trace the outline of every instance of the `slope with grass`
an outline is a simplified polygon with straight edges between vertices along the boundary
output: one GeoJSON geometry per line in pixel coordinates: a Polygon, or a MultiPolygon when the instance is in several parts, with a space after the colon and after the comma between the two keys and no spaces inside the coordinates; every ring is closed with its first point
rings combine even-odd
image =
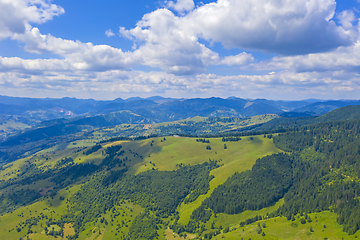
{"type": "MultiPolygon", "coordinates": [[[[354,239],[358,233],[356,227],[358,203],[359,182],[357,175],[360,168],[358,162],[359,149],[358,138],[360,121],[349,121],[321,124],[281,134],[242,137],[206,138],[194,138],[177,136],[153,137],[136,140],[121,138],[105,141],[100,132],[91,138],[61,143],[3,166],[0,172],[0,231],[2,239],[52,239],[65,235],[70,239],[190,239],[294,239],[354,239]],[[216,201],[238,201],[247,202],[246,206],[231,212],[216,201]],[[193,217],[195,211],[202,213],[198,219],[193,217]],[[345,215],[348,211],[352,212],[347,219],[345,215]]],[[[202,122],[201,117],[192,121],[202,122]]]]}
{"type": "MultiPolygon", "coordinates": [[[[51,206],[57,208],[56,215],[61,216],[65,214],[69,205],[68,199],[71,197],[67,190],[58,187],[67,187],[66,182],[78,190],[80,185],[88,181],[86,175],[78,178],[73,175],[71,182],[65,177],[65,182],[58,183],[52,180],[53,175],[60,174],[69,166],[76,165],[93,164],[94,167],[101,166],[105,156],[103,150],[114,147],[121,146],[121,158],[126,159],[127,175],[140,174],[152,169],[160,171],[173,171],[187,165],[196,165],[208,162],[210,158],[217,161],[222,165],[210,172],[214,177],[210,184],[210,192],[235,172],[250,169],[257,158],[280,151],[273,146],[271,140],[262,136],[246,137],[236,142],[223,142],[221,138],[210,139],[208,143],[198,142],[196,138],[185,138],[174,136],[153,138],[137,141],[120,141],[104,143],[93,152],[86,154],[96,143],[85,141],[77,141],[58,145],[50,149],[42,151],[27,158],[5,165],[0,176],[3,183],[7,183],[11,178],[11,184],[1,190],[3,196],[23,189],[27,189],[40,193],[38,198],[25,204],[31,211],[41,215],[45,214],[47,208],[51,206]],[[49,171],[53,171],[51,175],[46,178],[37,178],[49,171]],[[25,180],[34,182],[25,182],[25,185],[19,183],[25,180]],[[70,165],[68,166],[67,159],[71,159],[70,165]],[[60,202],[60,195],[63,197],[60,202]],[[212,149],[207,149],[208,145],[212,149]],[[223,148],[226,143],[226,149],[223,148]]],[[[4,225],[2,231],[10,231],[8,239],[13,239],[9,236],[23,236],[27,234],[35,239],[44,237],[39,228],[39,224],[45,225],[40,221],[36,226],[17,232],[17,227],[21,220],[31,219],[32,215],[23,215],[24,207],[13,205],[12,210],[1,217],[1,221],[6,221],[9,225],[4,225]],[[31,233],[32,228],[36,229],[31,233]]],[[[98,225],[89,221],[79,233],[79,238],[94,238],[102,232],[122,234],[118,236],[126,236],[127,231],[117,227],[118,231],[104,225],[98,225]]],[[[200,204],[205,194],[195,200],[200,204]]],[[[105,219],[110,215],[104,214],[105,219]]],[[[99,168],[95,168],[95,174],[99,168]]],[[[119,167],[115,166],[114,171],[119,167]]]]}
{"type": "Polygon", "coordinates": [[[195,135],[216,134],[237,131],[242,131],[250,127],[267,122],[279,116],[274,114],[261,115],[248,118],[236,118],[232,117],[224,118],[216,117],[212,118],[204,117],[195,117],[191,119],[183,120],[172,122],[153,124],[145,119],[137,119],[140,117],[126,111],[121,112],[112,113],[105,115],[68,120],[63,119],[55,120],[41,126],[32,128],[11,137],[0,143],[0,163],[4,164],[54,146],[60,143],[86,139],[90,141],[100,141],[120,136],[125,137],[134,137],[154,135],[163,136],[177,134],[195,135]],[[132,124],[134,123],[145,123],[143,124],[132,124]]]}
{"type": "Polygon", "coordinates": [[[324,211],[324,212],[308,214],[308,218],[312,221],[301,221],[305,216],[296,215],[294,221],[290,221],[283,217],[279,217],[266,219],[241,227],[237,225],[230,227],[229,232],[225,233],[224,232],[212,238],[217,240],[224,239],[235,240],[244,239],[242,240],[255,239],[271,239],[269,240],[282,239],[288,240],[297,239],[332,239],[336,240],[349,239],[357,239],[359,234],[349,235],[343,232],[341,226],[336,221],[337,215],[328,211],[324,211]]]}

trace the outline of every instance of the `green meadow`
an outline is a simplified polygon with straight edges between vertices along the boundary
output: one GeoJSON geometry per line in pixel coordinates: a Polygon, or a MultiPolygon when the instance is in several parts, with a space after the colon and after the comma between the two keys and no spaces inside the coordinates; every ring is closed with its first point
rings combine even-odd
{"type": "Polygon", "coordinates": [[[228,233],[222,233],[212,238],[217,240],[224,239],[235,240],[241,239],[245,240],[252,239],[265,239],[272,240],[279,239],[290,240],[295,239],[299,240],[306,239],[317,239],[322,240],[327,239],[332,240],[353,239],[357,239],[359,234],[349,235],[343,232],[341,226],[336,222],[337,214],[327,211],[324,212],[308,214],[312,222],[306,221],[302,223],[301,220],[304,216],[297,215],[294,221],[288,220],[284,217],[279,217],[262,220],[242,227],[238,225],[231,227],[228,233]]]}

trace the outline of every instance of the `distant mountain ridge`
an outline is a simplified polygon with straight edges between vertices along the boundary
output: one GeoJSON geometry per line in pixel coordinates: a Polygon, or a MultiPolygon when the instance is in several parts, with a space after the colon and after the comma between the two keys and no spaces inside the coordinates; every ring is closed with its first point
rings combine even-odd
{"type": "Polygon", "coordinates": [[[200,98],[184,99],[166,98],[159,96],[155,96],[147,98],[134,97],[126,99],[119,98],[112,100],[79,99],[66,97],[61,99],[45,98],[27,98],[0,96],[0,119],[2,123],[0,127],[6,125],[0,132],[0,140],[3,140],[9,136],[13,135],[22,127],[44,126],[54,124],[48,120],[63,119],[68,119],[73,122],[75,119],[79,119],[93,117],[100,119],[99,115],[106,115],[115,112],[122,112],[110,121],[105,120],[104,124],[97,124],[98,127],[105,126],[109,126],[110,122],[114,124],[129,123],[158,123],[191,118],[196,116],[209,117],[232,117],[243,118],[266,114],[276,114],[290,118],[304,116],[318,116],[340,107],[351,105],[360,105],[360,100],[336,100],[328,101],[312,99],[299,101],[278,101],[263,99],[246,99],[234,97],[224,98],[213,97],[209,98],[200,98]],[[121,115],[125,114],[124,110],[130,112],[127,117],[121,115]]]}
{"type": "MultiPolygon", "coordinates": [[[[46,98],[28,98],[0,96],[0,117],[6,115],[30,115],[30,112],[43,112],[43,116],[39,116],[39,119],[46,120],[69,116],[86,115],[105,114],[118,111],[129,110],[137,114],[148,112],[149,116],[151,113],[165,111],[177,114],[174,120],[200,115],[205,116],[217,111],[231,112],[238,116],[249,117],[262,114],[280,114],[286,112],[309,112],[320,115],[340,107],[351,105],[360,105],[360,100],[336,100],[326,101],[320,100],[284,101],[278,101],[263,99],[246,99],[231,97],[226,99],[217,97],[184,99],[166,98],[159,96],[155,96],[147,98],[134,97],[126,99],[118,98],[114,100],[79,99],[66,97],[60,99],[46,98]]],[[[157,121],[163,121],[161,118],[157,121]]]]}

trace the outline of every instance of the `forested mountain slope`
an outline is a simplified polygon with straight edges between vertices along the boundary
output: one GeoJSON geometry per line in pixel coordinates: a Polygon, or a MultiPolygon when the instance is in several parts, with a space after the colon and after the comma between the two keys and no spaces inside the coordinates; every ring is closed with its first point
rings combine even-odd
{"type": "MultiPolygon", "coordinates": [[[[284,126],[281,131],[243,136],[237,134],[231,135],[231,129],[264,123],[269,115],[264,115],[260,118],[242,120],[235,118],[197,118],[156,125],[142,124],[131,126],[127,124],[85,132],[74,133],[64,136],[53,136],[55,140],[50,147],[42,147],[25,157],[2,166],[0,172],[0,231],[2,239],[54,239],[61,236],[70,239],[239,239],[354,239],[359,237],[360,217],[360,121],[358,117],[358,106],[341,108],[321,117],[297,119],[301,124],[284,126]],[[205,132],[209,137],[181,137],[171,131],[205,132]],[[143,136],[168,130],[171,136],[143,136]],[[140,136],[130,138],[136,131],[140,136]],[[217,137],[211,137],[210,133],[216,133],[217,137]]],[[[95,119],[94,124],[101,123],[102,119],[95,119]]]]}
{"type": "Polygon", "coordinates": [[[350,106],[342,107],[317,117],[313,116],[297,116],[300,115],[296,113],[282,114],[281,117],[273,120],[260,125],[252,130],[255,131],[270,131],[275,130],[296,128],[318,123],[336,121],[353,120],[360,119],[360,105],[356,105],[354,106],[350,106]]]}

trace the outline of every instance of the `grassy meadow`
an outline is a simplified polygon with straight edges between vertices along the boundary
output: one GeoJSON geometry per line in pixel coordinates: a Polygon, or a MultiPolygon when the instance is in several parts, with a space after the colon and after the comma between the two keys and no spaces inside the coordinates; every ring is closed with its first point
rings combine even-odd
{"type": "Polygon", "coordinates": [[[238,225],[231,227],[229,233],[222,233],[211,239],[221,239],[236,240],[241,239],[246,240],[250,239],[255,240],[259,239],[264,240],[264,239],[271,240],[275,239],[294,240],[292,239],[300,240],[315,239],[322,240],[327,239],[332,240],[353,239],[357,239],[359,234],[349,235],[343,232],[341,226],[336,222],[337,214],[327,211],[324,212],[308,214],[312,222],[301,223],[301,218],[305,218],[303,216],[297,215],[294,221],[289,221],[284,217],[279,217],[263,220],[241,227],[238,225]]]}

